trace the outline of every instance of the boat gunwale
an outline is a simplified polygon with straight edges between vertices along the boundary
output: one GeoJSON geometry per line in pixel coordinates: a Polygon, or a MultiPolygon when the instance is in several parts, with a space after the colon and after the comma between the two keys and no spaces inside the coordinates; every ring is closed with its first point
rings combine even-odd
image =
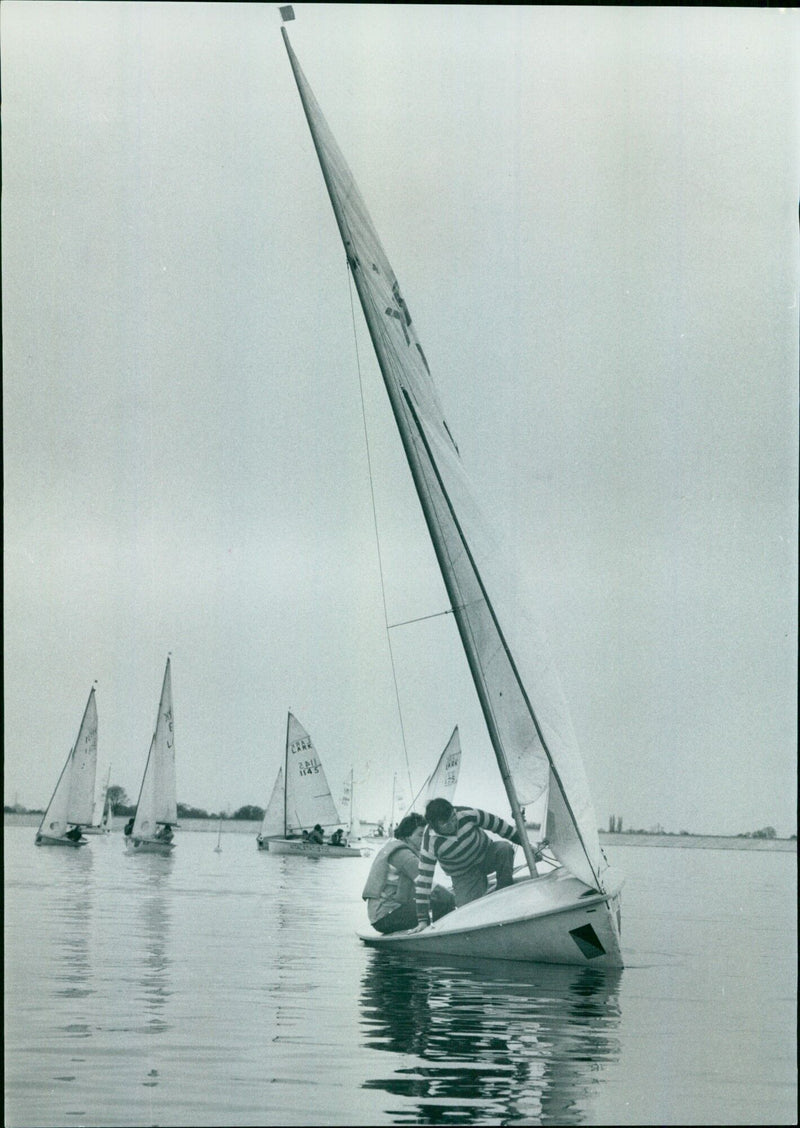
{"type": "Polygon", "coordinates": [[[38,834],[34,844],[38,846],[45,845],[65,846],[75,848],[82,846],[88,845],[88,840],[84,838],[77,840],[68,840],[63,837],[58,837],[38,834]]]}
{"type": "Polygon", "coordinates": [[[428,940],[459,935],[474,932],[486,932],[490,930],[539,920],[549,917],[605,903],[607,904],[619,895],[619,889],[611,892],[597,893],[592,896],[583,896],[568,904],[506,919],[442,930],[436,930],[434,925],[418,933],[411,930],[386,934],[377,933],[373,934],[356,933],[364,942],[377,941],[407,940],[412,937],[428,940]]]}
{"type": "Polygon", "coordinates": [[[292,855],[290,854],[301,855],[339,857],[350,857],[363,856],[362,850],[354,846],[337,846],[326,843],[308,843],[298,839],[294,840],[281,837],[263,838],[264,845],[259,844],[259,848],[269,852],[271,843],[280,843],[289,847],[288,849],[283,849],[272,851],[277,854],[292,855]]]}

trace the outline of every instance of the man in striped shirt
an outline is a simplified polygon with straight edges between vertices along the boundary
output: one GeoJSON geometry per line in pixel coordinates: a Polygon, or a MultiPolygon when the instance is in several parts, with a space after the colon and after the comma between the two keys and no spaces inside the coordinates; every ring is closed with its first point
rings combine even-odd
{"type": "Polygon", "coordinates": [[[497,816],[475,808],[460,806],[454,807],[445,799],[439,798],[429,801],[425,813],[427,825],[420,847],[418,874],[415,883],[415,893],[418,929],[426,927],[429,922],[430,898],[434,870],[437,862],[452,880],[455,903],[459,907],[484,895],[488,888],[488,873],[496,872],[498,889],[513,883],[514,844],[521,844],[516,828],[497,816]],[[486,830],[498,835],[509,841],[490,840],[486,830]]]}

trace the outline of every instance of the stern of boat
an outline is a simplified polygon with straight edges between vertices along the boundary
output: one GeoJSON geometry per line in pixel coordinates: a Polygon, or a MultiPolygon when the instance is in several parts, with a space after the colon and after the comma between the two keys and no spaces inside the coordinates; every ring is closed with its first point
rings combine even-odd
{"type": "Polygon", "coordinates": [[[147,839],[127,837],[125,840],[126,851],[132,854],[149,854],[154,855],[169,856],[174,848],[174,843],[147,839]]]}

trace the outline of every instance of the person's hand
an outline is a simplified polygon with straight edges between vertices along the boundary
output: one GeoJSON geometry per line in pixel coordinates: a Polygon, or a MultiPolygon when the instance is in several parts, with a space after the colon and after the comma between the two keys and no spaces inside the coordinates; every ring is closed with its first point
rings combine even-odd
{"type": "Polygon", "coordinates": [[[428,928],[427,922],[419,922],[414,928],[409,930],[412,933],[418,933],[428,928]]]}

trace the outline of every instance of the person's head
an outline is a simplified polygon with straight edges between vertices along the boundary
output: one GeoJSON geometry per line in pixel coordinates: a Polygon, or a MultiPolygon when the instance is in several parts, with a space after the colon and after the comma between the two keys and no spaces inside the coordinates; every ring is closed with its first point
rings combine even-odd
{"type": "Polygon", "coordinates": [[[421,814],[413,812],[402,819],[395,830],[394,835],[398,840],[407,841],[419,830],[423,828],[425,824],[425,820],[421,814]]]}
{"type": "Polygon", "coordinates": [[[425,819],[435,832],[442,834],[454,834],[457,828],[457,822],[454,808],[448,800],[441,798],[437,798],[430,801],[426,806],[425,819]]]}
{"type": "Polygon", "coordinates": [[[314,831],[322,831],[322,828],[320,824],[315,824],[314,828],[314,831]]]}

